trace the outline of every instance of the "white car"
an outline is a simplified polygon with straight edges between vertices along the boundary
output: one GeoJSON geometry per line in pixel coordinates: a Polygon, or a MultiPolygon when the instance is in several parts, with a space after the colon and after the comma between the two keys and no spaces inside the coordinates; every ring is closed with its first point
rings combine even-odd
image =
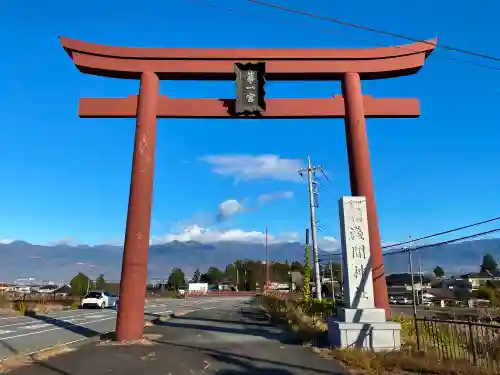
{"type": "Polygon", "coordinates": [[[116,297],[104,291],[90,291],[84,298],[81,303],[81,308],[100,308],[102,309],[112,307],[116,307],[117,301],[116,297]]]}

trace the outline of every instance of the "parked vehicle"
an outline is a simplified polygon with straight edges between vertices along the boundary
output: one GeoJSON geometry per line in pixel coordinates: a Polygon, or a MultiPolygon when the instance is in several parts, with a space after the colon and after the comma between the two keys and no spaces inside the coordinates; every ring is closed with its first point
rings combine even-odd
{"type": "Polygon", "coordinates": [[[432,301],[424,299],[422,305],[427,308],[432,308],[434,307],[434,303],[432,301]]]}
{"type": "Polygon", "coordinates": [[[110,294],[104,291],[90,291],[84,298],[81,303],[81,308],[99,308],[103,309],[105,308],[116,307],[117,301],[116,296],[110,294]]]}

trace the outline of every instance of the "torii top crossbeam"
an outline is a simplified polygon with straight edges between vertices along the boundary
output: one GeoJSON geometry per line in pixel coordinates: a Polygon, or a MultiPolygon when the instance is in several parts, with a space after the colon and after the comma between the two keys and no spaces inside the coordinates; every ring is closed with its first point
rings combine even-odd
{"type": "Polygon", "coordinates": [[[91,43],[60,37],[63,46],[81,72],[99,76],[128,79],[140,79],[141,73],[146,71],[155,72],[162,80],[234,80],[234,61],[266,61],[266,79],[271,80],[295,81],[316,80],[340,80],[346,72],[357,72],[362,80],[376,79],[397,77],[416,73],[423,65],[426,58],[435,48],[437,39],[429,40],[401,46],[363,49],[190,49],[118,47],[91,43]]]}

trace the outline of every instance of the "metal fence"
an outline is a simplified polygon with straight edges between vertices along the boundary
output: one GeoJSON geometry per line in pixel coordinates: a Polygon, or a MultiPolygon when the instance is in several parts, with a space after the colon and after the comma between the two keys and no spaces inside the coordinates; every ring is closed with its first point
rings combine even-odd
{"type": "Polygon", "coordinates": [[[476,366],[491,369],[500,372],[500,324],[488,324],[475,322],[470,319],[466,321],[450,320],[444,320],[424,318],[417,318],[415,327],[418,349],[424,351],[433,351],[440,359],[467,360],[476,366]]]}

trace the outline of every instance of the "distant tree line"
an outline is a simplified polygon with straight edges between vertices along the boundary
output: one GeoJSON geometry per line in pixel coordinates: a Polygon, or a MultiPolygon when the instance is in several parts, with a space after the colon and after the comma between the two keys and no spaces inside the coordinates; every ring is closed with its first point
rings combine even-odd
{"type": "Polygon", "coordinates": [[[107,283],[105,279],[103,274],[99,275],[94,281],[90,277],[80,272],[70,281],[70,285],[72,290],[72,295],[80,297],[86,295],[88,291],[97,289],[100,290],[105,290],[107,283]]]}
{"type": "MultiPolygon", "coordinates": [[[[483,256],[482,262],[479,268],[481,274],[484,274],[485,278],[491,278],[491,280],[486,281],[484,285],[479,286],[479,287],[475,293],[476,297],[488,300],[492,306],[500,307],[500,286],[497,279],[495,277],[499,270],[497,261],[494,258],[492,254],[488,253],[483,256]]],[[[440,266],[436,266],[433,271],[434,275],[439,278],[442,278],[445,274],[444,269],[440,266]]]]}
{"type": "MultiPolygon", "coordinates": [[[[241,290],[250,291],[255,291],[258,285],[264,285],[266,278],[266,264],[261,261],[249,260],[238,260],[227,265],[223,270],[215,266],[211,266],[204,273],[198,268],[190,279],[181,268],[175,268],[171,271],[165,287],[169,290],[175,291],[186,287],[186,283],[193,282],[207,283],[210,285],[217,285],[223,282],[229,283],[241,290]]],[[[90,290],[107,290],[109,285],[102,274],[94,280],[83,273],[78,273],[71,281],[72,294],[76,296],[83,296],[90,290]]],[[[269,279],[274,282],[286,283],[291,280],[291,272],[298,272],[304,275],[304,264],[298,261],[290,262],[282,262],[272,261],[269,266],[269,279]]],[[[340,264],[332,264],[333,278],[340,279],[340,264]]],[[[322,276],[327,277],[331,276],[329,267],[321,267],[320,271],[322,276]]]]}
{"type": "MultiPolygon", "coordinates": [[[[192,277],[189,281],[207,283],[210,285],[217,285],[223,282],[230,283],[235,286],[240,290],[254,291],[258,285],[264,285],[266,278],[266,265],[260,261],[250,260],[238,260],[232,263],[227,264],[224,270],[214,266],[209,267],[206,272],[202,272],[198,268],[194,273],[192,277]]],[[[294,271],[303,272],[304,266],[299,262],[273,262],[269,266],[269,279],[275,282],[288,282],[290,279],[290,272],[294,271]]],[[[179,287],[179,285],[173,285],[169,280],[169,287],[179,287]]]]}
{"type": "MultiPolygon", "coordinates": [[[[493,274],[499,270],[497,261],[495,259],[492,254],[488,253],[486,253],[483,257],[482,262],[480,266],[480,271],[481,273],[485,273],[486,275],[491,274],[493,274]]],[[[439,265],[434,268],[433,272],[435,276],[439,278],[444,277],[445,273],[444,269],[440,266],[439,265]]]]}

